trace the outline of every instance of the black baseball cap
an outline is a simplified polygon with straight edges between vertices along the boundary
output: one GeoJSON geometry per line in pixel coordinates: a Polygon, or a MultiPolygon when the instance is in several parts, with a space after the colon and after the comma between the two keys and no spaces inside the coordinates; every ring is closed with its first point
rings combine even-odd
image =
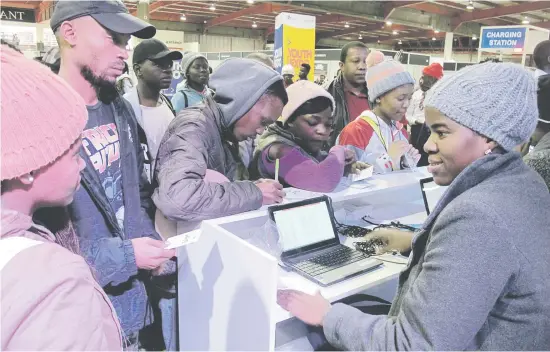
{"type": "Polygon", "coordinates": [[[138,63],[142,62],[147,59],[152,60],[162,59],[167,57],[173,61],[182,59],[183,56],[181,52],[177,51],[170,51],[164,42],[157,39],[152,38],[144,40],[137,45],[134,49],[132,63],[138,63]]]}
{"type": "Polygon", "coordinates": [[[50,21],[50,25],[53,31],[56,31],[59,26],[64,22],[85,16],[90,16],[103,26],[116,33],[125,34],[130,34],[143,39],[152,38],[156,32],[156,28],[148,23],[131,15],[122,1],[118,0],[86,1],[59,0],[56,3],[53,14],[50,21]]]}

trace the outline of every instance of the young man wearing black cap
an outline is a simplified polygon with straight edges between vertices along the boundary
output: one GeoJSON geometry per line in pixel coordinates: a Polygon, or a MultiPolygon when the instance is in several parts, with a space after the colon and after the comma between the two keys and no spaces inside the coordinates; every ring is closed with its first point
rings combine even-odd
{"type": "MultiPolygon", "coordinates": [[[[81,175],[81,187],[74,197],[74,201],[69,208],[70,219],[78,234],[81,253],[94,270],[97,279],[113,303],[125,335],[125,349],[137,348],[139,331],[152,322],[152,309],[145,287],[153,275],[174,271],[174,262],[168,260],[174,256],[174,251],[164,249],[165,245],[156,231],[151,218],[154,208],[150,200],[150,188],[143,170],[143,158],[137,132],[137,126],[132,108],[116,91],[115,82],[124,69],[124,61],[128,58],[127,45],[131,35],[143,38],[150,38],[156,33],[155,28],[131,15],[121,1],[68,1],[60,0],[56,4],[51,20],[51,26],[59,43],[61,58],[60,76],[82,97],[87,105],[89,120],[83,133],[81,155],[87,164],[81,175]]],[[[47,220],[60,219],[51,214],[47,220]]]]}
{"type": "Polygon", "coordinates": [[[140,141],[145,150],[147,158],[145,167],[151,181],[153,166],[156,157],[159,145],[167,129],[175,114],[171,103],[160,91],[169,88],[172,80],[172,68],[174,60],[180,60],[183,55],[178,51],[171,51],[162,41],[155,39],[145,39],[135,47],[133,55],[133,68],[138,81],[137,86],[131,89],[124,97],[132,105],[139,127],[140,141]]]}

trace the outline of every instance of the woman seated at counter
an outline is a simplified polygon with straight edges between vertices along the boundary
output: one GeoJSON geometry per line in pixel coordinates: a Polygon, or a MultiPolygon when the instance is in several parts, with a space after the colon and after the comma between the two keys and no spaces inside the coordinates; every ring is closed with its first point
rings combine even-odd
{"type": "Polygon", "coordinates": [[[414,91],[414,79],[400,63],[391,59],[387,60],[380,51],[372,51],[367,58],[367,85],[369,98],[373,110],[364,111],[359,117],[348,124],[339,135],[337,143],[345,146],[356,153],[357,160],[374,165],[374,172],[380,174],[415,166],[421,157],[418,151],[408,143],[408,135],[401,122],[404,118],[414,91]]]}
{"type": "Polygon", "coordinates": [[[341,303],[332,305],[320,295],[310,295],[295,291],[279,293],[279,303],[304,322],[322,327],[327,340],[338,349],[349,350],[550,350],[550,282],[549,269],[550,227],[550,195],[541,177],[527,166],[513,149],[530,138],[537,123],[537,86],[531,73],[521,66],[507,63],[485,63],[464,68],[436,84],[428,94],[425,102],[426,122],[432,133],[424,148],[429,156],[429,169],[438,185],[449,187],[417,234],[381,231],[370,235],[387,240],[387,249],[412,250],[408,266],[400,273],[398,290],[388,316],[373,316],[341,303]],[[523,99],[514,99],[519,93],[523,99]]]}
{"type": "Polygon", "coordinates": [[[275,178],[276,170],[276,160],[279,159],[279,182],[284,186],[289,186],[311,191],[327,193],[334,190],[344,175],[347,166],[351,167],[354,172],[368,166],[363,163],[356,163],[354,153],[347,150],[342,146],[334,146],[328,153],[322,152],[322,147],[328,140],[333,128],[334,101],[331,95],[321,87],[309,81],[303,80],[295,83],[287,88],[287,92],[289,101],[283,109],[282,116],[276,123],[269,126],[259,139],[250,168],[251,175],[256,178],[275,178]]]}

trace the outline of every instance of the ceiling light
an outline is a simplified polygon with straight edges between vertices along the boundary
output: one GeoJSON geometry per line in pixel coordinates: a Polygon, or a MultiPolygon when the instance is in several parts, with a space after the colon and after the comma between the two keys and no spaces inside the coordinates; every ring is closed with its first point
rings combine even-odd
{"type": "Polygon", "coordinates": [[[393,31],[392,32],[393,35],[397,35],[399,33],[395,30],[393,31]]]}
{"type": "Polygon", "coordinates": [[[254,2],[254,0],[247,0],[248,5],[249,4],[253,4],[254,2]]]}
{"type": "Polygon", "coordinates": [[[392,24],[392,22],[391,21],[388,21],[387,20],[386,25],[391,26],[392,24]]]}
{"type": "Polygon", "coordinates": [[[362,35],[360,34],[358,39],[361,40],[363,39],[362,35]]]}
{"type": "Polygon", "coordinates": [[[432,41],[436,41],[437,39],[434,37],[432,37],[432,41]]]}
{"type": "Polygon", "coordinates": [[[207,21],[208,20],[204,20],[203,24],[204,22],[206,25],[207,21]]]}
{"type": "Polygon", "coordinates": [[[472,38],[472,40],[477,40],[477,36],[474,35],[472,38]]]}
{"type": "Polygon", "coordinates": [[[400,39],[398,42],[399,45],[402,45],[402,41],[400,39]]]}
{"type": "Polygon", "coordinates": [[[209,8],[211,11],[215,11],[216,9],[215,5],[216,4],[212,3],[209,8]]]}
{"type": "Polygon", "coordinates": [[[331,15],[331,12],[326,12],[327,15],[331,15]]]}
{"type": "Polygon", "coordinates": [[[252,24],[252,28],[257,28],[257,23],[254,21],[252,24]]]}
{"type": "Polygon", "coordinates": [[[185,14],[182,14],[180,18],[180,20],[185,21],[186,21],[186,17],[185,14]]]}
{"type": "Polygon", "coordinates": [[[380,40],[377,40],[378,45],[380,42],[380,40]]]}
{"type": "Polygon", "coordinates": [[[530,24],[530,22],[528,18],[526,17],[525,17],[522,22],[522,24],[527,24],[525,25],[530,24]]]}
{"type": "Polygon", "coordinates": [[[470,0],[466,8],[469,10],[474,10],[475,8],[472,0],[470,0]]]}
{"type": "Polygon", "coordinates": [[[350,26],[348,22],[346,22],[344,27],[346,28],[350,28],[350,26]]]}

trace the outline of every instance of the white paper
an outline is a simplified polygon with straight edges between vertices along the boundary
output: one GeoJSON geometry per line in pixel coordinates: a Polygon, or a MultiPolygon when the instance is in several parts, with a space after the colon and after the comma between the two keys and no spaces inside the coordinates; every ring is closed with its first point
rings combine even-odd
{"type": "Polygon", "coordinates": [[[176,248],[197,242],[199,239],[201,234],[201,230],[197,228],[197,230],[192,231],[176,236],[170,238],[165,241],[166,247],[164,248],[168,249],[171,249],[176,248]]]}
{"type": "Polygon", "coordinates": [[[350,178],[351,182],[355,182],[359,181],[372,177],[374,169],[374,167],[372,166],[370,166],[365,169],[361,170],[358,174],[350,174],[349,176],[349,180],[350,178]]]}

